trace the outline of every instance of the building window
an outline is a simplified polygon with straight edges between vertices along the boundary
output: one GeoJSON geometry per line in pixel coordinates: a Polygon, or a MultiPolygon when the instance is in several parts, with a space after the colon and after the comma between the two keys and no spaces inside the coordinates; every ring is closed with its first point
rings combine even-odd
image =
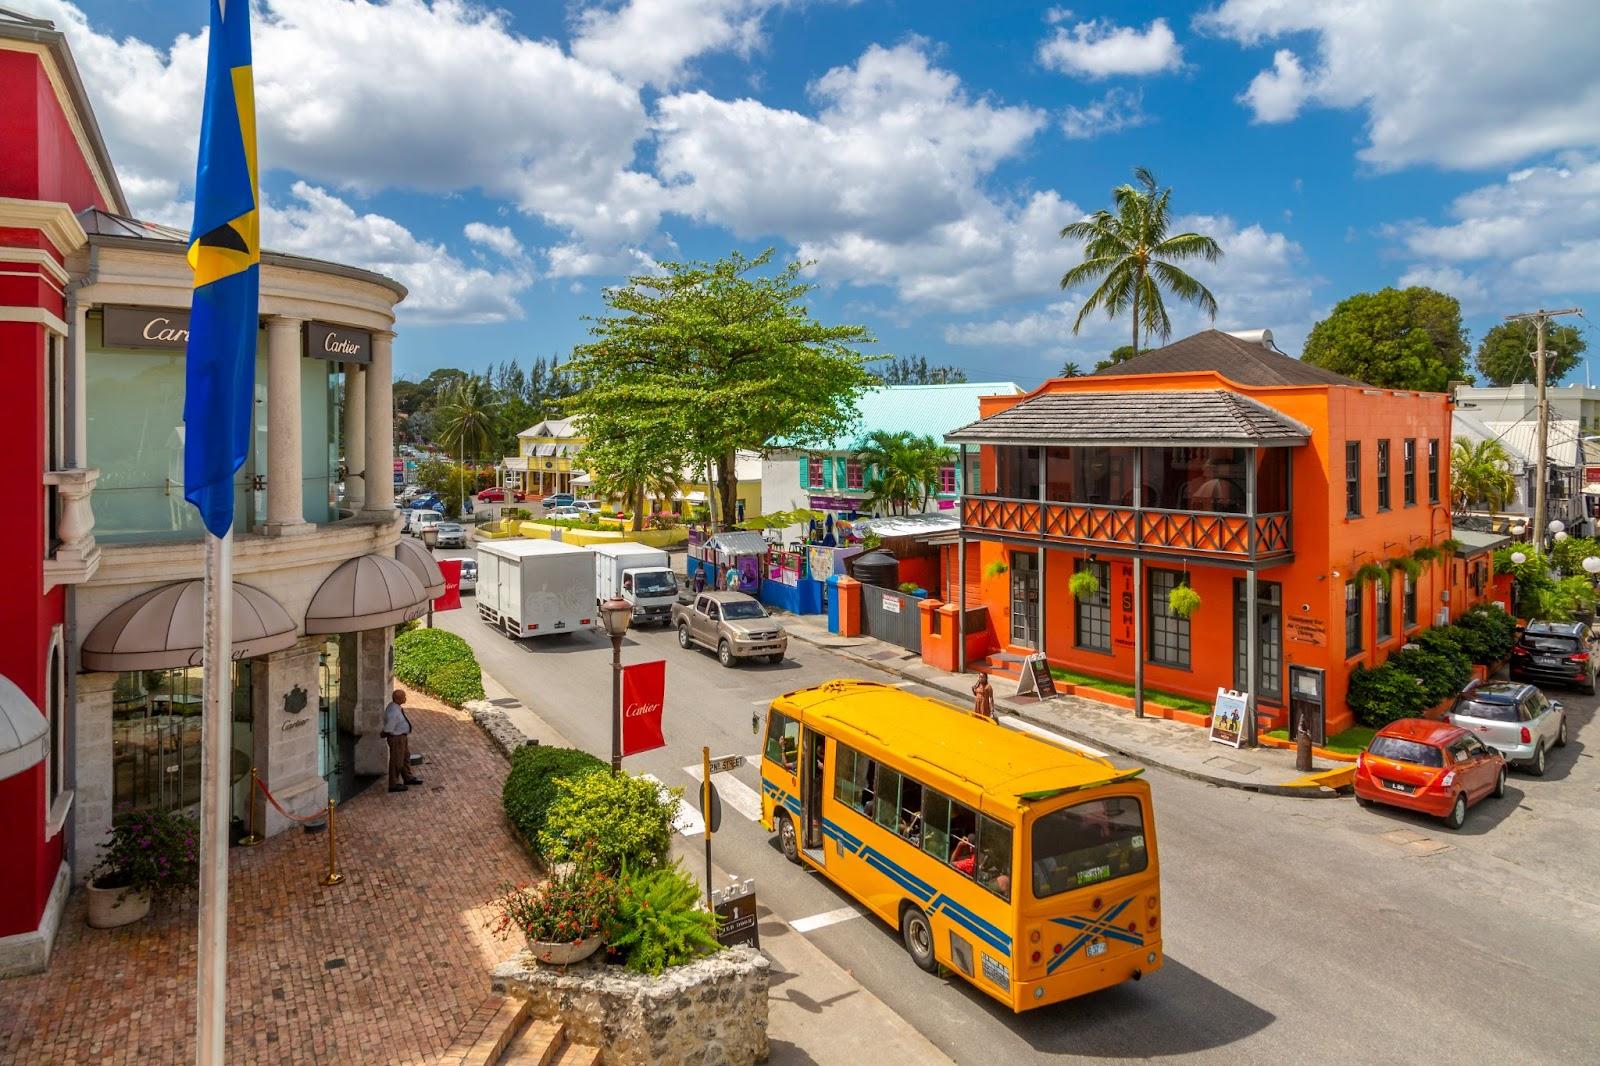
{"type": "Polygon", "coordinates": [[[861,463],[850,459],[846,464],[846,475],[845,488],[852,490],[862,490],[864,482],[863,467],[861,463]]]}
{"type": "Polygon", "coordinates": [[[1392,615],[1392,594],[1391,589],[1392,575],[1387,575],[1375,583],[1376,641],[1380,645],[1393,637],[1392,615]]]}
{"type": "Polygon", "coordinates": [[[963,474],[965,491],[966,495],[979,495],[983,493],[981,450],[976,448],[971,450],[963,449],[964,454],[963,463],[965,468],[963,474]]]}
{"type": "Polygon", "coordinates": [[[1403,484],[1404,506],[1415,506],[1417,497],[1416,488],[1416,440],[1407,438],[1403,443],[1403,484]]]}
{"type": "Polygon", "coordinates": [[[816,456],[810,456],[807,461],[807,483],[809,487],[818,488],[823,487],[824,477],[824,460],[816,456]]]}
{"type": "Polygon", "coordinates": [[[1418,605],[1416,581],[1409,573],[1405,573],[1403,579],[1403,626],[1409,630],[1417,625],[1417,611],[1418,605]]]}
{"type": "Polygon", "coordinates": [[[1345,618],[1346,652],[1347,658],[1359,654],[1364,646],[1362,599],[1360,586],[1352,581],[1345,585],[1345,618]]]}
{"type": "Polygon", "coordinates": [[[939,485],[938,492],[942,495],[954,495],[958,492],[957,477],[957,467],[953,464],[941,466],[939,474],[939,485]]]}
{"type": "Polygon", "coordinates": [[[1391,501],[1390,490],[1390,441],[1386,439],[1377,441],[1376,473],[1377,495],[1377,507],[1380,512],[1389,510],[1391,501]]]}
{"type": "Polygon", "coordinates": [[[1347,442],[1345,449],[1345,470],[1347,517],[1355,517],[1361,514],[1360,442],[1347,442]]]}
{"type": "Polygon", "coordinates": [[[47,661],[45,704],[44,708],[48,735],[48,749],[46,763],[46,779],[45,810],[52,827],[59,830],[56,820],[64,815],[65,811],[57,812],[57,805],[66,790],[66,697],[68,681],[65,662],[63,626],[53,626],[47,661]]]}
{"type": "Polygon", "coordinates": [[[1438,504],[1440,500],[1440,443],[1438,439],[1429,439],[1428,444],[1428,476],[1429,498],[1430,504],[1438,504]]]}
{"type": "Polygon", "coordinates": [[[1075,565],[1075,572],[1088,571],[1094,575],[1099,585],[1098,593],[1091,597],[1075,598],[1075,645],[1082,649],[1100,652],[1111,652],[1109,564],[1104,562],[1080,560],[1075,565]]]}
{"type": "MultiPolygon", "coordinates": [[[[113,814],[136,810],[180,810],[199,803],[201,779],[201,671],[199,667],[122,672],[113,687],[113,814]]],[[[232,800],[234,808],[242,812],[249,788],[248,769],[254,758],[252,735],[251,660],[239,660],[232,666],[232,800]]]]}
{"type": "MultiPolygon", "coordinates": [[[[45,439],[44,458],[44,471],[58,471],[65,468],[65,435],[66,427],[64,377],[64,345],[61,336],[49,332],[46,339],[45,354],[45,393],[43,406],[45,439]]],[[[48,485],[45,494],[43,545],[45,558],[52,557],[60,543],[56,527],[58,510],[58,488],[54,485],[48,485]]]]}
{"type": "Polygon", "coordinates": [[[1183,575],[1179,571],[1152,569],[1148,570],[1149,582],[1149,661],[1156,664],[1186,669],[1190,668],[1190,621],[1173,614],[1170,608],[1169,598],[1172,591],[1183,582],[1183,575]]]}

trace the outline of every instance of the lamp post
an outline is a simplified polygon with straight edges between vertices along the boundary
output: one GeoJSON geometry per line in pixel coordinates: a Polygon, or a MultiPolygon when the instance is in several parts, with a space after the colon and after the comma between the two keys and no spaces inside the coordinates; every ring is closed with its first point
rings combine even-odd
{"type": "Polygon", "coordinates": [[[622,718],[622,666],[620,657],[622,641],[631,620],[632,605],[620,597],[613,597],[599,604],[599,612],[603,628],[611,640],[613,653],[612,660],[613,679],[612,708],[612,774],[620,773],[622,758],[621,722],[622,718]]]}

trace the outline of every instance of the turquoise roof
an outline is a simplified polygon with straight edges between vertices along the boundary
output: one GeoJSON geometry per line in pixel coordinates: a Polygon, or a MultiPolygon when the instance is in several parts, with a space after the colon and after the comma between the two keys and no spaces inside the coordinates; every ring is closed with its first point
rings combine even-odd
{"type": "Polygon", "coordinates": [[[979,396],[1021,394],[1024,390],[1010,381],[948,384],[876,386],[865,390],[858,399],[859,420],[851,432],[813,451],[849,451],[854,449],[864,435],[872,431],[907,432],[943,440],[944,435],[979,418],[979,396]]]}

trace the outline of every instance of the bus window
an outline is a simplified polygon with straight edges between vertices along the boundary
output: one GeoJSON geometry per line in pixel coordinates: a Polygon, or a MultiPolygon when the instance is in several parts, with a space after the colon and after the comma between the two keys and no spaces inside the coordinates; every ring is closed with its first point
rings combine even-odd
{"type": "Polygon", "coordinates": [[[981,815],[978,830],[976,876],[978,883],[1003,899],[1009,901],[1011,888],[1012,850],[1012,832],[1011,827],[981,815]]]}
{"type": "Polygon", "coordinates": [[[797,770],[799,727],[797,722],[785,715],[774,711],[770,713],[765,757],[782,766],[792,773],[797,770]]]}
{"type": "Polygon", "coordinates": [[[1034,897],[1042,899],[1072,889],[1143,871],[1149,863],[1139,800],[1129,797],[1109,797],[1082,803],[1042,816],[1034,823],[1032,839],[1033,870],[1032,875],[1034,897]]]}
{"type": "Polygon", "coordinates": [[[950,800],[941,794],[925,789],[923,803],[923,829],[921,845],[924,852],[942,862],[948,861],[950,800]]]}
{"type": "Polygon", "coordinates": [[[897,771],[885,766],[878,768],[875,803],[874,820],[880,825],[892,832],[898,832],[899,820],[900,781],[902,776],[897,771]]]}
{"type": "Polygon", "coordinates": [[[950,852],[948,862],[958,872],[969,878],[973,877],[976,858],[976,844],[977,814],[971,809],[953,801],[950,805],[950,852]]]}
{"type": "Polygon", "coordinates": [[[856,771],[858,756],[853,749],[838,745],[836,751],[835,788],[836,801],[850,807],[858,807],[860,786],[856,778],[856,771]]]}
{"type": "Polygon", "coordinates": [[[902,777],[898,832],[914,846],[920,845],[922,830],[922,806],[923,786],[918,782],[908,777],[902,777]]]}

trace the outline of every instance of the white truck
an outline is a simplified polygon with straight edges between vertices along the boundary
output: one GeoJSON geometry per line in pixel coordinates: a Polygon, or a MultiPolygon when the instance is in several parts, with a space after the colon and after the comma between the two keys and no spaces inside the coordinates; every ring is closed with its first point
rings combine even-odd
{"type": "Polygon", "coordinates": [[[592,551],[588,549],[551,540],[481,541],[477,547],[479,568],[476,596],[480,619],[514,639],[555,635],[587,629],[596,623],[592,551]]]}
{"type": "Polygon", "coordinates": [[[633,623],[656,622],[665,625],[670,624],[672,606],[679,592],[677,580],[665,551],[637,543],[625,543],[594,545],[594,590],[597,604],[618,595],[633,605],[633,623]]]}

